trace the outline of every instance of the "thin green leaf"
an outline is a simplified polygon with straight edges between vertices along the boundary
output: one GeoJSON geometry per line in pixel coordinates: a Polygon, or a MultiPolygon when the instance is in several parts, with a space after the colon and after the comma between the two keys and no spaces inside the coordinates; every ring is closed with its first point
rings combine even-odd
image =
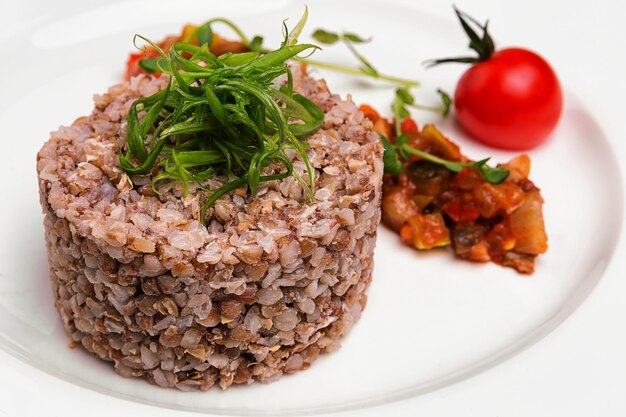
{"type": "Polygon", "coordinates": [[[177,83],[179,89],[191,95],[192,91],[192,90],[190,86],[186,81],[184,77],[183,77],[173,61],[170,60],[169,63],[170,64],[169,73],[173,75],[177,83]]]}
{"type": "Polygon", "coordinates": [[[127,147],[130,155],[135,156],[140,162],[144,162],[148,156],[148,152],[143,141],[142,130],[140,122],[138,117],[137,106],[141,104],[140,102],[136,102],[131,105],[127,118],[127,147]]]}
{"type": "Polygon", "coordinates": [[[396,90],[396,95],[403,103],[408,104],[414,104],[415,100],[413,96],[407,87],[402,87],[397,89],[396,90]]]}
{"type": "Polygon", "coordinates": [[[298,44],[300,45],[287,46],[274,51],[272,51],[264,55],[260,58],[252,62],[249,66],[252,68],[264,68],[271,67],[275,65],[282,64],[289,59],[308,49],[319,49],[318,46],[311,44],[298,44]]]}
{"type": "Polygon", "coordinates": [[[449,113],[452,102],[448,94],[439,88],[437,91],[443,106],[439,107],[427,106],[416,103],[415,100],[408,87],[397,88],[395,99],[392,107],[396,121],[395,125],[397,134],[401,134],[400,127],[401,127],[401,123],[406,117],[410,117],[410,113],[407,107],[417,108],[415,109],[430,111],[439,113],[446,117],[449,113]]]}
{"type": "Polygon", "coordinates": [[[399,136],[402,134],[401,125],[402,121],[407,117],[410,117],[410,113],[406,107],[407,101],[413,102],[413,98],[409,93],[408,89],[404,88],[397,88],[394,100],[392,104],[392,110],[394,115],[396,135],[399,136]]]}
{"type": "Polygon", "coordinates": [[[177,158],[175,150],[173,148],[171,155],[173,160],[179,176],[179,180],[183,183],[183,195],[185,198],[188,194],[189,188],[189,179],[190,175],[177,158]]]}
{"type": "Polygon", "coordinates": [[[182,165],[188,167],[210,165],[218,163],[224,162],[223,156],[220,152],[213,150],[196,150],[192,151],[181,151],[177,153],[177,161],[182,165]]]}
{"type": "Polygon", "coordinates": [[[494,184],[498,184],[504,181],[509,176],[510,172],[509,170],[501,168],[488,166],[486,163],[489,159],[489,158],[478,162],[474,165],[478,170],[483,178],[488,182],[494,184]]]}
{"type": "Polygon", "coordinates": [[[450,97],[446,92],[441,89],[437,89],[437,93],[438,93],[442,102],[443,106],[441,113],[443,117],[447,117],[450,111],[451,107],[452,101],[450,97]]]}
{"type": "Polygon", "coordinates": [[[238,67],[249,63],[253,61],[259,57],[260,53],[258,52],[243,52],[241,53],[237,53],[235,54],[229,53],[222,55],[218,58],[221,63],[225,66],[232,67],[238,67]]]}
{"type": "Polygon", "coordinates": [[[140,68],[149,73],[153,73],[161,71],[160,70],[158,64],[159,59],[155,58],[143,58],[138,61],[138,64],[140,68]]]}
{"type": "Polygon", "coordinates": [[[296,25],[289,33],[286,43],[287,46],[291,46],[296,45],[299,37],[305,25],[308,18],[308,8],[305,4],[305,8],[303,14],[296,25]]]}
{"type": "Polygon", "coordinates": [[[339,34],[322,29],[316,29],[311,36],[312,38],[321,43],[331,45],[341,40],[339,34]]]}
{"type": "Polygon", "coordinates": [[[178,176],[169,172],[162,172],[153,177],[151,184],[153,190],[156,194],[160,195],[164,194],[158,190],[157,183],[164,180],[178,180],[178,176]]]}
{"type": "Polygon", "coordinates": [[[286,171],[282,173],[262,176],[260,178],[260,182],[263,182],[283,179],[293,174],[293,165],[289,159],[283,154],[278,155],[274,155],[274,158],[284,164],[286,168],[286,171]]]}
{"type": "Polygon", "coordinates": [[[148,156],[142,164],[138,166],[134,166],[128,159],[128,156],[122,154],[121,151],[119,153],[120,165],[123,170],[130,174],[144,175],[149,173],[154,165],[159,155],[165,144],[165,140],[160,140],[156,145],[150,152],[148,156]]]}
{"type": "Polygon", "coordinates": [[[402,173],[403,169],[402,164],[397,154],[396,149],[389,141],[384,135],[380,135],[381,140],[383,144],[384,150],[383,158],[384,168],[384,172],[393,175],[397,175],[402,173]]]}
{"type": "Polygon", "coordinates": [[[170,79],[170,81],[165,89],[160,91],[152,96],[154,98],[158,98],[157,103],[153,105],[148,111],[141,125],[140,136],[141,134],[141,140],[144,141],[147,135],[159,116],[168,97],[171,90],[171,86],[172,84],[170,79]]]}
{"type": "Polygon", "coordinates": [[[187,135],[201,132],[210,131],[217,131],[217,126],[215,120],[207,119],[200,120],[196,120],[190,117],[189,119],[171,126],[163,130],[160,137],[165,138],[170,136],[177,135],[185,134],[187,135]]]}
{"type": "Polygon", "coordinates": [[[207,200],[202,207],[200,219],[202,223],[205,223],[206,213],[209,207],[214,203],[222,196],[229,192],[241,187],[245,185],[247,181],[247,177],[242,177],[238,179],[229,182],[217,190],[215,190],[212,194],[207,200]]]}
{"type": "MultiPolygon", "coordinates": [[[[191,62],[197,63],[202,60],[203,65],[201,65],[201,71],[206,71],[220,67],[220,63],[216,56],[211,52],[206,44],[199,46],[178,42],[172,45],[177,55],[185,52],[193,56],[188,60],[191,62]]],[[[178,59],[177,62],[184,64],[186,63],[187,57],[182,59],[178,59]]],[[[188,71],[194,70],[193,68],[188,71]]]]}
{"type": "Polygon", "coordinates": [[[204,85],[203,88],[207,102],[210,108],[212,113],[215,117],[219,123],[224,124],[226,120],[226,116],[223,108],[218,98],[215,94],[213,90],[211,85],[204,85]]]}
{"type": "Polygon", "coordinates": [[[285,46],[289,46],[288,42],[289,34],[289,29],[286,23],[287,19],[282,20],[282,31],[283,39],[280,46],[280,49],[284,48],[285,46]]]}
{"type": "MultiPolygon", "coordinates": [[[[183,44],[177,43],[171,48],[170,53],[170,61],[175,64],[177,70],[181,70],[185,72],[199,72],[204,73],[208,75],[210,68],[207,68],[206,64],[202,65],[184,57],[180,52],[188,52],[183,44]]],[[[216,58],[213,55],[210,61],[214,64],[218,62],[216,58]]],[[[204,56],[202,59],[209,60],[209,56],[204,56]]]]}
{"type": "Polygon", "coordinates": [[[248,185],[250,190],[252,194],[256,194],[258,190],[259,181],[260,181],[261,168],[260,163],[261,155],[258,151],[257,153],[255,153],[250,162],[248,170],[248,185]]]}
{"type": "Polygon", "coordinates": [[[263,37],[256,35],[258,36],[254,36],[248,47],[252,52],[261,52],[263,48],[262,46],[263,42],[263,37]]]}
{"type": "Polygon", "coordinates": [[[197,28],[197,32],[198,45],[205,45],[203,44],[211,45],[212,40],[213,36],[211,25],[205,23],[197,28]]]}
{"type": "Polygon", "coordinates": [[[137,49],[139,49],[143,51],[146,47],[139,47],[137,44],[137,39],[140,39],[147,43],[158,52],[161,57],[166,58],[167,58],[167,56],[163,50],[154,42],[147,38],[141,35],[137,34],[135,34],[133,38],[133,43],[137,49]]]}
{"type": "Polygon", "coordinates": [[[292,98],[299,103],[308,114],[308,120],[304,112],[300,117],[305,122],[301,124],[290,124],[289,128],[293,135],[299,137],[309,135],[319,130],[323,124],[324,118],[324,113],[320,108],[307,98],[298,94],[294,94],[292,98]]]}
{"type": "Polygon", "coordinates": [[[366,73],[372,76],[376,77],[379,73],[374,67],[363,55],[358,52],[351,42],[345,40],[345,43],[350,50],[353,54],[361,63],[363,65],[362,70],[366,73]]]}
{"type": "Polygon", "coordinates": [[[364,38],[356,34],[348,32],[344,32],[342,35],[343,38],[353,43],[366,43],[370,42],[373,38],[364,38]]]}
{"type": "Polygon", "coordinates": [[[396,139],[396,149],[399,154],[405,159],[409,157],[409,155],[406,151],[406,145],[408,141],[409,138],[407,134],[400,134],[396,139]]]}

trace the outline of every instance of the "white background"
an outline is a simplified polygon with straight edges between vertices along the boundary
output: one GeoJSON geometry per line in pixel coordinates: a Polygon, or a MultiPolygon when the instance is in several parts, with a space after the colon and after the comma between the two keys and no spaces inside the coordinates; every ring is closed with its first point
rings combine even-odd
{"type": "MultiPolygon", "coordinates": [[[[584,304],[563,324],[533,347],[501,365],[471,379],[423,396],[383,407],[341,414],[347,416],[379,415],[468,416],[626,416],[626,326],[622,323],[626,315],[626,282],[623,277],[626,265],[626,239],[622,237],[613,260],[604,277],[584,304]]],[[[523,1],[459,0],[456,5],[478,17],[489,17],[499,46],[524,46],[539,51],[551,61],[564,85],[584,101],[605,130],[619,159],[626,155],[626,134],[624,113],[626,61],[626,27],[623,23],[626,7],[622,1],[567,1],[527,0],[523,1]]],[[[175,411],[154,408],[104,396],[54,378],[16,360],[0,351],[0,416],[65,416],[102,415],[167,416],[178,415],[175,411]]],[[[0,43],[20,26],[35,25],[62,3],[77,9],[89,8],[91,1],[26,2],[18,4],[9,0],[0,0],[0,43]]],[[[20,63],[12,63],[10,57],[3,56],[0,71],[3,77],[19,69],[20,63]]],[[[444,9],[450,6],[447,2],[421,1],[419,7],[444,9]]]]}

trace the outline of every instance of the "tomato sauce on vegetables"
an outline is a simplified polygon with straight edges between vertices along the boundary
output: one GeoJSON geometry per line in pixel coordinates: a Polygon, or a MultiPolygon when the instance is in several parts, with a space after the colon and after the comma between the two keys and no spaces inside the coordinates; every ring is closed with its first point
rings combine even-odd
{"type": "MultiPolygon", "coordinates": [[[[486,181],[476,168],[465,167],[457,173],[449,170],[442,166],[413,155],[404,161],[402,172],[397,175],[385,174],[383,182],[382,219],[384,224],[399,234],[402,242],[416,249],[428,250],[440,247],[451,247],[459,258],[477,262],[493,262],[527,274],[534,272],[535,258],[547,250],[547,236],[545,232],[542,209],[543,201],[540,191],[528,177],[530,170],[530,158],[526,155],[521,155],[498,167],[509,171],[508,178],[497,184],[486,181]]],[[[457,145],[444,136],[434,125],[426,125],[420,130],[413,119],[407,117],[401,122],[402,133],[408,135],[408,143],[413,147],[450,161],[463,162],[468,161],[457,145]]],[[[396,139],[392,121],[381,117],[371,106],[361,106],[361,111],[374,122],[374,129],[394,144],[396,139]]]]}

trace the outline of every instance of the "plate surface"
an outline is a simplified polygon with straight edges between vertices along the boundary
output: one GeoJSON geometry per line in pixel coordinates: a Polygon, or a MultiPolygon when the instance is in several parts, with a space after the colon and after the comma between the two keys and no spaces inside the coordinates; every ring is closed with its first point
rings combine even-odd
{"type": "MultiPolygon", "coordinates": [[[[203,393],[186,393],[156,388],[141,380],[122,379],[109,366],[79,349],[67,349],[68,339],[53,308],[48,279],[34,162],[36,153],[53,129],[91,111],[91,95],[121,80],[124,61],[131,48],[132,33],[138,32],[157,39],[168,33],[176,33],[183,24],[218,15],[233,17],[249,33],[267,33],[267,44],[278,44],[283,16],[295,22],[302,12],[302,4],[285,1],[264,4],[244,1],[200,7],[195,2],[138,2],[111,5],[41,23],[24,38],[29,48],[8,48],[16,60],[28,61],[34,56],[46,64],[44,80],[39,67],[33,66],[0,81],[4,99],[0,104],[0,118],[8,156],[0,167],[0,185],[5,194],[0,212],[0,347],[24,361],[51,374],[102,393],[159,406],[220,414],[309,414],[371,406],[429,392],[478,373],[514,355],[549,333],[581,304],[599,280],[611,256],[620,228],[622,192],[616,160],[602,131],[585,107],[570,93],[566,93],[565,110],[560,126],[547,143],[531,152],[533,167],[531,177],[542,189],[550,250],[538,260],[536,273],[529,278],[495,265],[478,265],[455,260],[447,250],[420,254],[402,246],[395,235],[381,227],[376,252],[376,269],[366,311],[339,351],[321,358],[310,369],[268,385],[257,384],[203,393]]],[[[309,30],[319,27],[349,30],[376,38],[360,50],[383,71],[423,80],[424,86],[416,91],[419,101],[434,103],[436,86],[452,92],[460,67],[443,67],[425,72],[419,68],[422,60],[457,53],[466,41],[447,7],[439,7],[445,17],[380,2],[363,9],[358,1],[322,1],[310,6],[309,30]]],[[[357,103],[366,102],[386,110],[393,96],[393,86],[352,79],[318,70],[316,74],[325,77],[333,91],[343,94],[350,92],[357,103]]],[[[515,155],[483,147],[468,140],[452,121],[440,121],[440,126],[473,159],[491,155],[495,161],[505,161],[515,155]]],[[[354,65],[344,48],[330,46],[318,58],[354,65]]],[[[414,114],[419,122],[437,120],[433,115],[414,114]]]]}

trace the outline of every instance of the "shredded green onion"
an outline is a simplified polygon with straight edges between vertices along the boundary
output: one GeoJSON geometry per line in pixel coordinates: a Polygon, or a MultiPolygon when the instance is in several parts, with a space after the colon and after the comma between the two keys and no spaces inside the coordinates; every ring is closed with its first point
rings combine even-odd
{"type": "MultiPolygon", "coordinates": [[[[255,195],[261,182],[276,180],[293,175],[299,180],[309,199],[314,195],[315,171],[307,157],[306,144],[302,139],[318,130],[323,122],[324,114],[317,106],[305,97],[293,91],[291,72],[286,61],[305,51],[311,52],[319,48],[312,44],[298,44],[297,39],[306,19],[306,12],[294,30],[285,34],[285,40],[280,48],[270,51],[257,51],[217,56],[208,51],[212,35],[211,23],[218,22],[232,25],[223,19],[214,19],[199,27],[186,39],[173,45],[167,54],[153,42],[139,35],[135,39],[145,41],[158,51],[162,57],[151,62],[152,69],[168,75],[169,81],[166,88],[148,97],[140,98],[132,104],[127,116],[128,124],[126,150],[119,155],[121,168],[127,173],[137,175],[153,174],[152,187],[158,193],[157,183],[164,180],[177,180],[182,182],[184,195],[188,193],[190,181],[211,194],[200,211],[203,223],[207,210],[219,197],[244,185],[255,195]],[[296,149],[307,167],[307,182],[294,172],[292,161],[285,154],[286,149],[296,149]],[[231,179],[217,190],[206,189],[206,180],[217,175],[224,176],[231,179]],[[282,173],[262,175],[264,168],[273,163],[283,167],[282,173]],[[286,85],[276,86],[275,79],[286,74],[286,85]],[[194,36],[201,40],[199,46],[190,43],[194,36]]],[[[239,31],[239,36],[247,42],[245,36],[239,31]]]]}

